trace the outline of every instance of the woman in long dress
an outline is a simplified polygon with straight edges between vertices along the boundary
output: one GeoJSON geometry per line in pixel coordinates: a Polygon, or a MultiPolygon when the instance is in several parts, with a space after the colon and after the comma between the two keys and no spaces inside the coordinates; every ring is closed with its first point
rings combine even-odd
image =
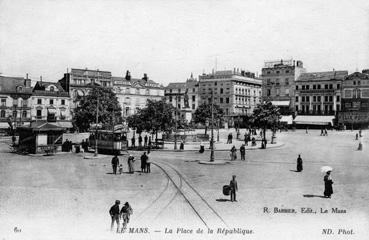
{"type": "Polygon", "coordinates": [[[325,188],[324,192],[324,196],[328,198],[330,198],[333,193],[333,189],[332,187],[333,183],[330,173],[331,175],[331,171],[327,171],[325,176],[324,177],[325,188]]]}
{"type": "Polygon", "coordinates": [[[129,173],[134,173],[134,161],[135,161],[133,156],[130,154],[128,158],[128,165],[129,173]]]}

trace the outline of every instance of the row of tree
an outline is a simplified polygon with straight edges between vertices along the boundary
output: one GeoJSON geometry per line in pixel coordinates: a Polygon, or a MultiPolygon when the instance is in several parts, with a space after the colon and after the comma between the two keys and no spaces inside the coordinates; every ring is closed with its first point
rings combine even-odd
{"type": "MultiPolygon", "coordinates": [[[[122,110],[114,92],[110,89],[98,87],[94,87],[86,97],[81,99],[77,108],[75,109],[73,121],[75,126],[81,132],[88,131],[91,125],[97,122],[105,126],[111,126],[122,122],[122,110]]],[[[139,133],[143,131],[151,132],[152,134],[156,134],[161,131],[170,132],[176,128],[186,128],[190,126],[183,119],[179,117],[179,111],[171,105],[162,100],[158,101],[148,100],[145,108],[138,109],[136,114],[127,117],[128,127],[133,128],[139,133]]],[[[269,102],[257,105],[254,110],[253,114],[248,120],[249,125],[257,126],[265,129],[274,126],[280,117],[280,113],[278,107],[274,106],[269,102]]],[[[205,126],[205,134],[211,123],[211,109],[212,105],[204,103],[195,110],[192,121],[196,124],[201,124],[205,126]]],[[[219,124],[223,121],[224,113],[218,105],[213,104],[213,115],[214,125],[219,124]]]]}

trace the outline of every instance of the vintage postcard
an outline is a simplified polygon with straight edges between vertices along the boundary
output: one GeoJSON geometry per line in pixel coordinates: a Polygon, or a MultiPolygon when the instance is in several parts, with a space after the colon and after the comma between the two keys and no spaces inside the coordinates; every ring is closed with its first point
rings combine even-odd
{"type": "Polygon", "coordinates": [[[369,11],[369,2],[364,0],[349,1],[237,0],[76,0],[0,0],[0,240],[97,239],[251,239],[261,240],[282,239],[364,240],[369,236],[369,11]]]}

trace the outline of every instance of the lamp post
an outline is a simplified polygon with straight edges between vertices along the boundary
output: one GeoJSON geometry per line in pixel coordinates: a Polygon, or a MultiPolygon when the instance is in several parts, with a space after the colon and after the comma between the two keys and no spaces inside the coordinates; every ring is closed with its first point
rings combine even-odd
{"type": "Polygon", "coordinates": [[[210,157],[210,162],[214,162],[214,125],[213,108],[213,90],[211,94],[212,94],[211,109],[211,137],[210,146],[211,150],[210,157]]]}
{"type": "Polygon", "coordinates": [[[178,99],[178,95],[176,95],[176,105],[177,105],[175,109],[175,126],[174,141],[174,150],[177,150],[177,115],[178,99]]]}
{"type": "Polygon", "coordinates": [[[220,119],[218,119],[217,122],[217,128],[218,126],[217,131],[217,142],[219,142],[219,135],[220,123],[220,119]]]}
{"type": "Polygon", "coordinates": [[[99,108],[99,99],[97,96],[97,101],[96,116],[95,134],[95,151],[94,156],[97,156],[98,154],[98,146],[97,142],[98,138],[97,140],[98,124],[98,116],[99,112],[98,114],[99,108]]]}

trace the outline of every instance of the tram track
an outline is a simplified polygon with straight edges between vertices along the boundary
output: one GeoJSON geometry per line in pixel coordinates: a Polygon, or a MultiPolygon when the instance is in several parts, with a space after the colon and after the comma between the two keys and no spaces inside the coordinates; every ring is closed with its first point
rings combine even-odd
{"type": "Polygon", "coordinates": [[[160,214],[158,216],[169,206],[170,206],[179,193],[183,198],[187,204],[193,211],[197,217],[207,228],[214,227],[228,226],[224,219],[220,215],[201,195],[184,177],[179,171],[169,164],[161,161],[153,163],[153,164],[163,171],[167,178],[171,181],[177,192],[167,203],[161,210],[160,214]]]}

